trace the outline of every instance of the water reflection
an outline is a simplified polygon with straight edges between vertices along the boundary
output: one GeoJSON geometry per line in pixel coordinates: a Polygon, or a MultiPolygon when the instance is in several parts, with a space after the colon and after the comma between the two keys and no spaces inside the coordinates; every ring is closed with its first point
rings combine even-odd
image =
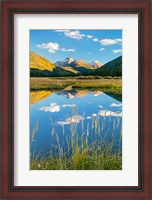
{"type": "MultiPolygon", "coordinates": [[[[56,93],[58,95],[63,95],[70,99],[77,97],[82,97],[88,94],[89,93],[93,95],[94,96],[98,96],[102,94],[104,94],[103,92],[98,90],[98,91],[81,90],[79,89],[77,90],[65,89],[63,90],[58,91],[52,90],[39,90],[34,91],[34,90],[30,92],[30,102],[31,106],[33,104],[39,103],[38,102],[45,99],[54,93],[56,93]]],[[[122,101],[122,95],[120,94],[107,92],[107,94],[105,91],[105,95],[106,94],[119,101],[122,101]]],[[[116,105],[112,105],[110,106],[114,106],[116,105]]],[[[121,107],[121,104],[120,105],[121,107]]]]}
{"type": "Polygon", "coordinates": [[[30,109],[30,129],[31,137],[30,135],[31,142],[30,149],[31,153],[37,153],[41,152],[46,153],[50,151],[51,146],[56,146],[58,142],[62,148],[66,150],[67,146],[67,140],[75,134],[80,138],[88,137],[88,144],[91,144],[95,142],[105,140],[110,142],[115,136],[115,143],[114,148],[118,148],[118,141],[120,140],[122,119],[122,104],[120,99],[120,95],[110,93],[110,95],[105,94],[101,91],[94,91],[73,89],[71,90],[67,88],[66,90],[54,91],[32,91],[30,95],[30,100],[31,104],[30,109]],[[57,137],[59,139],[56,141],[57,137]]]}
{"type": "Polygon", "coordinates": [[[30,94],[30,102],[31,106],[33,104],[35,104],[44,99],[45,99],[50,96],[53,92],[51,91],[45,90],[41,90],[43,91],[31,91],[30,94]]]}
{"type": "Polygon", "coordinates": [[[57,105],[57,103],[52,103],[48,106],[44,106],[38,109],[46,112],[59,112],[60,111],[60,107],[61,106],[57,105]]]}

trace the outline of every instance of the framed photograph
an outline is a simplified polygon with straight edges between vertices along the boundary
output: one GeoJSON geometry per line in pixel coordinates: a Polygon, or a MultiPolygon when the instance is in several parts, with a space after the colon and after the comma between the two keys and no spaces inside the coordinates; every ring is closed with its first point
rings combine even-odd
{"type": "Polygon", "coordinates": [[[4,0],[1,5],[2,15],[2,42],[1,55],[2,59],[1,76],[1,88],[2,92],[1,105],[1,141],[1,199],[42,199],[46,198],[53,199],[137,199],[149,200],[152,198],[151,187],[151,171],[150,98],[151,92],[150,63],[151,0],[145,0],[115,1],[111,0],[103,1],[80,0],[76,2],[72,0],[42,1],[27,1],[4,0]]]}

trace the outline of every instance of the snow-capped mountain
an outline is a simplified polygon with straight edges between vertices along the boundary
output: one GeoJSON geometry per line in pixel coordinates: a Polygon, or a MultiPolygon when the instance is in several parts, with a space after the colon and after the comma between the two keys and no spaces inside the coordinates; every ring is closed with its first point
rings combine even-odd
{"type": "Polygon", "coordinates": [[[98,61],[94,61],[91,63],[90,64],[94,69],[99,68],[103,66],[103,63],[102,63],[98,61]]]}
{"type": "Polygon", "coordinates": [[[61,67],[65,66],[68,66],[69,65],[74,61],[76,60],[70,57],[68,57],[66,58],[65,59],[61,61],[57,61],[55,64],[58,66],[63,66],[61,67]]]}

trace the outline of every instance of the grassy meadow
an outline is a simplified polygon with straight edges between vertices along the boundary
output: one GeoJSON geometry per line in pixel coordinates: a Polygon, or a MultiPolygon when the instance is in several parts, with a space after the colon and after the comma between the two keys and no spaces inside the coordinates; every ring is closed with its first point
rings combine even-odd
{"type": "Polygon", "coordinates": [[[46,90],[59,89],[63,89],[70,86],[72,90],[73,89],[75,88],[84,89],[99,89],[103,91],[110,92],[114,92],[120,94],[122,93],[122,79],[118,78],[99,78],[97,79],[85,77],[66,78],[60,77],[62,78],[42,78],[32,77],[34,78],[30,78],[30,86],[31,90],[46,90]]]}

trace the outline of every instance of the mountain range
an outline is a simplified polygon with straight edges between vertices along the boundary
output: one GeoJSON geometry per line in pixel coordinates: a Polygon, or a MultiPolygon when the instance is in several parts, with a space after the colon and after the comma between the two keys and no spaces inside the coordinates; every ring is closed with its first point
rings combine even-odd
{"type": "Polygon", "coordinates": [[[90,75],[109,76],[121,76],[122,74],[122,56],[119,57],[109,62],[104,65],[101,62],[97,61],[93,61],[92,63],[88,63],[85,61],[80,59],[76,60],[72,58],[68,57],[61,61],[56,61],[58,62],[54,63],[43,57],[39,55],[34,52],[30,52],[30,76],[33,77],[52,77],[67,76],[90,75]]]}
{"type": "Polygon", "coordinates": [[[93,67],[89,64],[83,60],[79,60],[81,59],[77,60],[73,59],[73,58],[68,57],[64,60],[62,61],[58,61],[54,64],[58,67],[60,67],[68,71],[72,72],[76,74],[87,71],[89,69],[93,69],[93,67]]]}

